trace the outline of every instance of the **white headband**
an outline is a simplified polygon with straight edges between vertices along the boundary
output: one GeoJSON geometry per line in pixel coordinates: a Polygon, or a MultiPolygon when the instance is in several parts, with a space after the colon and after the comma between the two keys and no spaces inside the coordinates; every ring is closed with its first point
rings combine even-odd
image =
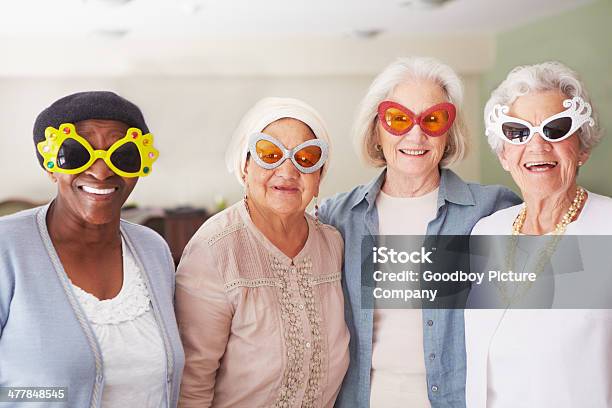
{"type": "MultiPolygon", "coordinates": [[[[310,127],[315,136],[331,145],[326,127],[322,118],[311,106],[297,99],[289,98],[268,97],[259,101],[246,113],[235,131],[226,155],[226,164],[229,172],[234,173],[239,182],[244,185],[243,179],[248,150],[248,139],[251,134],[260,132],[271,123],[283,118],[291,118],[299,120],[310,127]]],[[[323,178],[329,165],[329,158],[321,170],[321,179],[323,178]]]]}

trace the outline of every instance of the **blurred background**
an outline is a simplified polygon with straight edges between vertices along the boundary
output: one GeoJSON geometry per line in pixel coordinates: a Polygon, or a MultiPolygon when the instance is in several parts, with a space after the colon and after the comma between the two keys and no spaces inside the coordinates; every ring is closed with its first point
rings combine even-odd
{"type": "MultiPolygon", "coordinates": [[[[379,170],[366,168],[357,158],[349,133],[356,108],[374,76],[397,57],[414,55],[433,56],[449,64],[463,77],[465,88],[464,112],[472,137],[473,152],[456,169],[466,180],[515,186],[490,150],[484,136],[482,109],[491,92],[514,66],[558,59],[580,73],[586,84],[605,130],[612,127],[612,0],[259,0],[23,0],[0,3],[0,201],[17,199],[40,203],[50,201],[56,190],[36,161],[31,131],[35,116],[53,101],[70,93],[87,90],[112,90],[140,105],[161,153],[151,176],[139,181],[129,203],[148,208],[196,207],[213,211],[219,203],[231,204],[243,195],[240,185],[225,169],[224,151],[241,116],[259,99],[266,96],[289,96],[303,99],[320,111],[330,127],[334,151],[332,165],[321,191],[322,198],[369,181],[379,170]]],[[[612,143],[607,135],[580,172],[580,184],[597,193],[612,196],[612,143]]]]}

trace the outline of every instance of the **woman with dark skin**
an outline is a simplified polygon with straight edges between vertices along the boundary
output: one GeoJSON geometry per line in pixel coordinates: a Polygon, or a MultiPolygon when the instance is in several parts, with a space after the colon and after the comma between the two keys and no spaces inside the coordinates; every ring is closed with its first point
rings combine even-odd
{"type": "Polygon", "coordinates": [[[168,247],[161,237],[147,228],[120,220],[121,209],[140,178],[149,174],[158,154],[139,107],[112,92],[84,92],[67,96],[55,102],[39,115],[34,126],[34,141],[39,162],[57,187],[57,194],[50,204],[0,219],[0,387],[58,387],[54,399],[40,401],[41,407],[53,401],[57,407],[176,407],[184,358],[173,309],[174,285],[174,266],[168,247]]]}
{"type": "MultiPolygon", "coordinates": [[[[138,178],[119,177],[101,160],[97,160],[91,167],[84,172],[76,175],[53,173],[48,173],[49,177],[58,185],[58,195],[49,209],[47,216],[49,234],[66,272],[72,283],[102,300],[114,298],[122,288],[123,278],[120,226],[120,214],[121,208],[136,185],[138,178]],[[108,194],[89,193],[83,189],[88,187],[100,190],[114,190],[108,194]]],[[[84,137],[96,149],[105,150],[126,134],[128,126],[122,122],[110,120],[85,120],[75,124],[78,134],[84,137]]]]}

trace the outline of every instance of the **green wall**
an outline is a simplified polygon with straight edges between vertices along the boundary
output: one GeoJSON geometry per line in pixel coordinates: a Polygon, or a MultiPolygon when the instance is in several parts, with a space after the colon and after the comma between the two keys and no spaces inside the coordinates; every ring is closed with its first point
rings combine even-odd
{"type": "MultiPolygon", "coordinates": [[[[483,108],[491,92],[506,76],[511,69],[517,65],[532,64],[550,60],[557,60],[569,66],[580,74],[592,99],[594,108],[598,111],[600,123],[604,130],[604,137],[598,146],[594,149],[588,162],[580,171],[579,184],[596,193],[612,196],[612,95],[612,0],[598,0],[580,8],[551,17],[499,34],[497,38],[497,57],[495,66],[483,78],[481,86],[483,108]]],[[[517,190],[509,174],[504,171],[485,141],[481,153],[482,182],[486,184],[503,184],[517,190]]],[[[483,129],[481,137],[485,138],[483,129]]]]}

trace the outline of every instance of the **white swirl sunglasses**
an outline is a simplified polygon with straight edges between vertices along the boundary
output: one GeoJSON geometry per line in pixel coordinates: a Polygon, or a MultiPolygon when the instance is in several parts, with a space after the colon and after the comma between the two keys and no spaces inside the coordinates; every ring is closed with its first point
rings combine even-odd
{"type": "Polygon", "coordinates": [[[535,133],[539,133],[544,140],[551,142],[558,142],[566,139],[572,135],[583,125],[587,123],[592,127],[595,123],[594,119],[591,117],[592,109],[589,103],[585,102],[581,97],[576,96],[571,99],[567,99],[563,101],[563,106],[567,108],[566,110],[547,118],[541,122],[539,126],[534,126],[530,123],[521,119],[507,115],[510,107],[503,105],[496,104],[486,118],[486,135],[495,134],[505,141],[515,145],[520,145],[528,143],[533,137],[535,133]]]}

